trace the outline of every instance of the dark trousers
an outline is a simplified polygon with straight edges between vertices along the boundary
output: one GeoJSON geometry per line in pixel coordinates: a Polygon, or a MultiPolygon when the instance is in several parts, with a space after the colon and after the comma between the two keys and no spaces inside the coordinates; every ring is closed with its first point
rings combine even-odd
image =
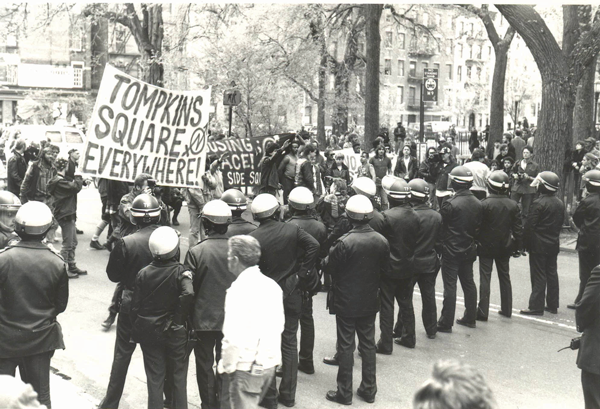
{"type": "Polygon", "coordinates": [[[125,288],[124,284],[120,283],[118,283],[114,290],[112,300],[111,298],[111,303],[108,309],[110,314],[112,314],[116,315],[119,311],[119,307],[122,297],[122,293],[124,288],[125,288]]]}
{"type": "Polygon", "coordinates": [[[478,315],[487,318],[489,314],[490,292],[490,284],[494,261],[495,261],[500,285],[501,307],[502,312],[507,316],[511,316],[512,312],[512,290],[510,276],[509,264],[510,256],[495,258],[479,257],[480,281],[480,298],[478,308],[478,315]]]}
{"type": "Polygon", "coordinates": [[[143,354],[144,366],[147,378],[148,400],[148,409],[163,409],[164,405],[163,394],[166,381],[169,385],[170,393],[169,399],[171,403],[171,409],[187,409],[187,383],[188,361],[186,354],[187,332],[183,327],[178,330],[169,330],[167,340],[160,343],[140,343],[143,354]]]}
{"type": "Polygon", "coordinates": [[[402,324],[402,332],[401,336],[410,343],[415,343],[415,320],[412,300],[415,278],[413,277],[405,279],[391,279],[384,276],[381,280],[380,289],[381,302],[380,323],[381,337],[379,343],[379,348],[385,352],[391,352],[393,349],[393,338],[392,334],[394,323],[394,299],[399,303],[399,314],[402,324]]]}
{"type": "Polygon", "coordinates": [[[202,404],[201,405],[202,409],[219,409],[219,395],[221,388],[221,376],[213,370],[213,365],[221,359],[221,343],[223,336],[221,331],[197,331],[198,342],[194,349],[196,368],[197,382],[202,404]]]}
{"type": "Polygon", "coordinates": [[[444,286],[444,296],[442,312],[439,321],[439,325],[445,327],[452,327],[454,323],[456,305],[457,287],[457,278],[459,278],[464,295],[465,305],[465,311],[463,319],[469,322],[473,322],[476,320],[477,304],[477,291],[473,276],[473,260],[458,260],[445,256],[442,260],[442,275],[444,286]]]}
{"type": "Polygon", "coordinates": [[[133,353],[136,347],[135,343],[130,342],[131,332],[131,323],[128,313],[119,313],[117,321],[116,336],[114,355],[109,382],[106,394],[99,406],[100,409],[114,409],[118,408],[125,384],[128,368],[133,353]]]}
{"type": "Polygon", "coordinates": [[[306,367],[310,368],[314,368],[313,355],[315,339],[315,331],[313,315],[313,297],[304,293],[302,301],[302,311],[300,319],[300,340],[299,363],[306,367]]]}
{"type": "Polygon", "coordinates": [[[417,277],[417,281],[420,290],[422,303],[422,319],[427,335],[433,335],[437,333],[437,311],[435,293],[435,284],[437,275],[437,271],[436,273],[419,274],[417,277]]]}
{"type": "Polygon", "coordinates": [[[544,298],[546,301],[546,305],[553,310],[559,308],[559,284],[557,272],[557,254],[551,255],[545,254],[531,253],[529,256],[530,272],[532,288],[532,292],[529,301],[529,309],[536,311],[544,311],[544,298]]]}
{"type": "Polygon", "coordinates": [[[376,315],[372,315],[364,317],[341,317],[337,314],[336,318],[337,330],[337,342],[339,365],[337,379],[337,389],[343,401],[348,401],[352,400],[352,374],[354,362],[355,339],[358,335],[359,344],[359,348],[362,358],[362,380],[359,389],[362,394],[369,397],[374,397],[377,391],[376,380],[376,356],[375,333],[375,321],[376,315]]]}
{"type": "MultiPolygon", "coordinates": [[[[282,354],[282,377],[279,389],[279,395],[283,401],[295,401],[296,388],[297,384],[298,350],[298,344],[297,335],[302,307],[302,300],[300,291],[296,289],[288,296],[284,300],[284,307],[285,319],[284,330],[282,334],[281,350],[282,354]]],[[[274,377],[268,391],[263,400],[262,404],[266,407],[273,407],[277,406],[278,393],[275,379],[274,377]]]]}
{"type": "Polygon", "coordinates": [[[221,394],[220,409],[253,409],[258,408],[259,402],[266,394],[275,377],[275,367],[264,369],[261,375],[254,375],[247,371],[236,371],[230,374],[223,374],[223,388],[221,394]]]}
{"type": "Polygon", "coordinates": [[[54,351],[28,356],[12,358],[0,358],[0,375],[9,375],[15,377],[16,373],[16,368],[19,367],[20,375],[23,382],[31,384],[33,388],[38,395],[38,401],[49,409],[51,408],[50,389],[50,364],[54,351]]]}
{"type": "Polygon", "coordinates": [[[529,209],[535,197],[535,193],[528,194],[518,193],[513,191],[510,197],[518,203],[521,202],[521,213],[523,221],[525,221],[527,217],[529,209]]]}
{"type": "Polygon", "coordinates": [[[281,182],[283,189],[283,196],[284,204],[288,204],[288,197],[291,191],[294,188],[295,182],[294,180],[284,176],[280,182],[281,182]]]}
{"type": "Polygon", "coordinates": [[[583,393],[584,397],[585,409],[596,409],[600,408],[600,375],[583,370],[582,371],[581,378],[583,393]]]}
{"type": "Polygon", "coordinates": [[[579,272],[580,284],[579,291],[575,300],[574,303],[578,303],[581,299],[586,285],[589,279],[591,272],[594,268],[600,264],[600,251],[593,249],[595,250],[580,251],[578,252],[579,262],[579,272]]]}

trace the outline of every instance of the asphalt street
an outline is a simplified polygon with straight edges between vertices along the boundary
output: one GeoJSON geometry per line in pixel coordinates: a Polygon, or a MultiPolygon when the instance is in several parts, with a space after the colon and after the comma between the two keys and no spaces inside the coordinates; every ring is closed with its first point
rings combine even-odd
{"type": "MultiPolygon", "coordinates": [[[[556,352],[575,337],[574,311],[565,308],[574,299],[578,286],[578,265],[576,253],[561,253],[558,260],[560,283],[560,307],[557,315],[547,313],[542,317],[524,317],[517,313],[519,309],[526,308],[530,290],[528,258],[511,259],[511,274],[513,286],[513,319],[508,319],[496,314],[500,298],[496,272],[493,276],[490,321],[483,323],[478,322],[476,330],[455,325],[453,334],[439,334],[435,340],[427,339],[420,319],[421,305],[417,289],[414,300],[417,323],[417,345],[414,350],[395,345],[392,356],[377,356],[378,395],[373,406],[381,408],[411,408],[414,391],[429,377],[433,363],[441,359],[459,359],[476,367],[481,371],[494,392],[500,408],[557,409],[583,408],[583,399],[580,384],[580,372],[575,365],[576,353],[570,350],[556,352]]],[[[102,327],[115,285],[108,280],[105,270],[109,252],[90,249],[89,242],[100,217],[101,204],[97,191],[92,186],[79,193],[78,227],[86,232],[79,239],[76,257],[79,266],[89,271],[88,275],[70,281],[70,299],[66,312],[59,316],[65,339],[66,350],[55,352],[52,364],[61,377],[52,377],[51,391],[54,408],[93,408],[103,396],[108,382],[113,355],[115,328],[105,333],[102,327]]],[[[337,368],[325,365],[321,361],[322,357],[332,355],[335,345],[335,320],[325,308],[325,293],[319,293],[314,300],[316,335],[314,375],[299,374],[296,402],[297,408],[333,408],[339,405],[325,400],[326,391],[335,389],[337,368]]],[[[146,407],[147,391],[141,351],[137,348],[130,366],[120,409],[138,409],[146,407]]],[[[188,379],[188,393],[190,408],[199,408],[200,404],[192,355],[188,379]]],[[[187,251],[188,215],[185,206],[181,213],[179,230],[182,234],[182,255],[187,251]]],[[[360,381],[360,360],[355,353],[354,390],[360,381]]],[[[438,315],[441,308],[443,285],[438,276],[438,315]]],[[[354,407],[370,406],[355,395],[354,407]]],[[[462,316],[462,300],[459,296],[456,316],[462,316]]],[[[105,240],[106,230],[100,241],[105,240]]],[[[477,262],[473,268],[478,272],[477,262]]]]}

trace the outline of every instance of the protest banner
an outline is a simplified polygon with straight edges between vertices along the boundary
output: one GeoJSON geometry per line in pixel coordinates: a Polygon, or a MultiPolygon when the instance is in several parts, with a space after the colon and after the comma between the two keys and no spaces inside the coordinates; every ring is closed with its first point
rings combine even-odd
{"type": "Polygon", "coordinates": [[[80,167],[82,173],[97,177],[131,182],[141,173],[149,173],[159,186],[194,187],[204,170],[207,147],[207,136],[206,131],[209,115],[211,89],[192,91],[173,91],[145,83],[118,70],[108,64],[105,69],[88,132],[80,167]]]}

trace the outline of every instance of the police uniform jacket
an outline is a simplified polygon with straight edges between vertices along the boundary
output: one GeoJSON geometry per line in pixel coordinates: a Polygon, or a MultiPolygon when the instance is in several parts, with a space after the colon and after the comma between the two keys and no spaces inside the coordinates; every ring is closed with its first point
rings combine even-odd
{"type": "MultiPolygon", "coordinates": [[[[133,323],[139,316],[154,320],[156,329],[165,331],[172,325],[183,325],[186,321],[194,300],[194,295],[192,281],[192,274],[189,269],[177,261],[172,259],[165,261],[152,261],[149,265],[138,272],[135,282],[131,312],[133,323]]],[[[137,327],[134,323],[134,332],[137,327]]]]}
{"type": "Polygon", "coordinates": [[[577,358],[577,366],[581,369],[594,374],[600,375],[600,316],[598,312],[600,309],[600,267],[596,267],[592,271],[586,286],[582,297],[576,308],[576,322],[578,331],[583,332],[577,358]]]}
{"type": "Polygon", "coordinates": [[[389,265],[390,248],[387,239],[382,235],[376,232],[367,224],[355,228],[338,240],[330,250],[327,268],[333,279],[332,299],[329,304],[330,313],[345,317],[360,317],[374,315],[378,312],[380,307],[379,296],[380,279],[387,269],[389,265]]]}
{"type": "Polygon", "coordinates": [[[419,230],[419,221],[417,216],[414,211],[408,203],[391,208],[383,212],[384,226],[382,233],[389,243],[390,251],[390,268],[386,271],[385,276],[394,279],[403,279],[412,277],[414,275],[413,264],[416,245],[415,236],[419,230]]]}
{"type": "Polygon", "coordinates": [[[589,193],[580,203],[573,215],[573,220],[576,226],[580,229],[578,237],[577,246],[577,251],[588,251],[586,250],[600,251],[600,193],[589,193]]]}
{"type": "Polygon", "coordinates": [[[6,248],[10,243],[19,241],[20,240],[19,236],[15,233],[13,229],[0,222],[0,249],[6,248]]]}
{"type": "Polygon", "coordinates": [[[417,217],[419,224],[418,232],[413,235],[415,242],[415,248],[413,268],[415,274],[432,273],[437,273],[439,266],[439,260],[436,249],[439,244],[442,226],[442,218],[438,211],[431,209],[427,204],[421,203],[414,206],[413,209],[417,217]]]}
{"type": "Polygon", "coordinates": [[[320,258],[324,258],[326,255],[323,250],[323,245],[327,237],[327,233],[325,225],[314,217],[307,215],[294,215],[286,222],[296,225],[301,228],[308,233],[319,242],[320,249],[318,254],[320,258]]]}
{"type": "Polygon", "coordinates": [[[186,256],[184,264],[191,270],[194,276],[193,282],[195,295],[192,313],[192,324],[195,331],[222,331],[224,316],[224,308],[226,292],[236,277],[229,272],[227,259],[228,247],[228,236],[223,234],[213,234],[189,250],[186,256]]]}
{"type": "Polygon", "coordinates": [[[234,217],[231,224],[229,225],[227,230],[226,237],[228,238],[232,237],[236,235],[248,235],[258,227],[254,223],[247,221],[240,217],[234,217]]]}
{"type": "Polygon", "coordinates": [[[259,227],[250,234],[259,241],[262,250],[259,265],[261,272],[278,283],[281,287],[285,296],[289,295],[298,286],[297,278],[305,279],[311,274],[316,261],[319,249],[319,242],[309,234],[294,224],[280,222],[273,219],[266,219],[261,222],[259,227]]]}
{"type": "Polygon", "coordinates": [[[0,254],[0,358],[11,358],[29,356],[65,348],[61,328],[56,319],[57,315],[65,311],[69,297],[68,280],[66,265],[61,257],[41,242],[23,241],[6,248],[0,254]]]}
{"type": "MultiPolygon", "coordinates": [[[[327,254],[335,241],[345,234],[352,230],[352,225],[348,219],[347,214],[344,212],[338,219],[333,229],[326,239],[323,245],[324,250],[326,254],[327,254]]],[[[381,234],[383,231],[384,221],[383,214],[375,208],[373,214],[373,218],[369,221],[369,225],[377,232],[381,234]]]]}
{"type": "Polygon", "coordinates": [[[484,257],[490,258],[503,257],[509,257],[513,251],[522,248],[522,229],[521,214],[518,206],[516,202],[505,195],[491,193],[485,200],[481,201],[483,214],[478,241],[478,255],[484,257]]]}
{"type": "Polygon", "coordinates": [[[475,260],[476,254],[475,238],[478,236],[480,228],[482,216],[482,206],[480,201],[467,189],[463,189],[458,191],[454,196],[447,199],[443,204],[440,212],[443,222],[442,236],[443,256],[458,260],[475,260]]]}
{"type": "Polygon", "coordinates": [[[525,222],[525,233],[524,240],[525,248],[532,253],[554,255],[559,254],[559,237],[564,218],[564,203],[554,195],[546,194],[541,194],[539,198],[533,201],[530,207],[528,216],[525,222]]]}

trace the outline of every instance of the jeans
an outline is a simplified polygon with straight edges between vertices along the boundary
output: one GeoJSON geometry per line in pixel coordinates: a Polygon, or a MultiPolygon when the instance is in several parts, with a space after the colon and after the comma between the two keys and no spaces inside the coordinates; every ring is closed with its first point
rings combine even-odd
{"type": "Polygon", "coordinates": [[[261,375],[254,375],[247,371],[236,371],[230,374],[223,374],[223,387],[221,391],[221,409],[253,409],[258,408],[259,403],[265,396],[269,387],[275,379],[275,367],[264,369],[261,375]]]}
{"type": "Polygon", "coordinates": [[[544,300],[546,300],[546,305],[553,310],[559,308],[559,284],[557,272],[557,254],[552,255],[532,253],[529,256],[530,272],[532,287],[532,292],[529,301],[529,309],[535,311],[544,311],[544,300]]]}
{"type": "Polygon", "coordinates": [[[430,183],[428,182],[429,189],[430,189],[428,202],[429,202],[431,208],[435,210],[439,209],[438,208],[438,201],[437,203],[435,192],[436,194],[436,187],[435,183],[430,183]]]}
{"type": "Polygon", "coordinates": [[[59,224],[61,228],[63,240],[62,241],[62,247],[60,253],[65,261],[70,267],[75,264],[75,250],[78,243],[76,231],[76,227],[75,220],[68,217],[68,218],[59,220],[59,224]]]}
{"type": "Polygon", "coordinates": [[[352,371],[354,363],[355,338],[358,336],[359,344],[359,348],[362,358],[362,380],[358,390],[367,397],[374,397],[377,391],[376,378],[375,315],[363,317],[341,317],[336,315],[338,359],[339,365],[337,379],[337,390],[343,401],[351,401],[353,396],[352,387],[353,380],[352,371]]]}
{"type": "Polygon", "coordinates": [[[380,328],[381,332],[379,344],[379,348],[384,352],[391,353],[393,349],[393,341],[392,332],[394,324],[394,299],[398,302],[402,325],[402,338],[406,339],[409,343],[415,343],[415,320],[412,300],[415,278],[411,277],[406,279],[393,279],[382,277],[380,287],[381,304],[380,319],[380,328]]]}
{"type": "Polygon", "coordinates": [[[119,313],[117,321],[116,335],[114,355],[109,382],[106,394],[99,406],[100,409],[117,409],[122,395],[131,358],[136,347],[135,343],[130,342],[131,332],[132,325],[128,313],[119,313]]]}
{"type": "Polygon", "coordinates": [[[315,331],[313,315],[313,301],[312,296],[304,293],[302,303],[302,311],[300,319],[300,340],[299,363],[306,367],[310,368],[314,368],[313,356],[315,337],[315,331]]]}
{"type": "Polygon", "coordinates": [[[205,238],[205,234],[200,217],[199,217],[203,209],[203,204],[200,208],[193,206],[188,203],[188,208],[190,220],[190,226],[189,243],[188,245],[190,249],[197,244],[197,243],[205,238]]]}
{"type": "Polygon", "coordinates": [[[214,362],[218,363],[221,358],[221,343],[223,336],[222,331],[197,331],[198,342],[194,349],[196,368],[197,382],[202,404],[202,409],[219,409],[219,393],[221,389],[221,377],[217,372],[216,376],[213,368],[214,362]]]}
{"type": "Polygon", "coordinates": [[[506,316],[510,317],[512,313],[512,290],[509,265],[510,255],[503,257],[492,258],[484,257],[479,257],[480,277],[480,299],[478,307],[478,316],[487,318],[489,314],[490,290],[490,284],[494,261],[495,261],[500,285],[501,306],[501,310],[506,316]]]}
{"type": "Polygon", "coordinates": [[[511,197],[514,200],[518,203],[521,202],[521,206],[522,210],[521,213],[523,222],[526,220],[528,213],[530,207],[535,197],[535,193],[528,194],[518,193],[513,190],[511,197]]]}
{"type": "Polygon", "coordinates": [[[585,287],[593,269],[600,264],[600,251],[595,249],[591,250],[578,251],[579,265],[579,274],[580,282],[579,291],[575,300],[574,303],[578,303],[580,301],[584,291],[585,287]]]}
{"type": "Polygon", "coordinates": [[[380,197],[381,199],[381,205],[382,211],[388,209],[389,205],[388,199],[387,195],[383,189],[382,186],[376,186],[376,195],[380,197]]]}
{"type": "Polygon", "coordinates": [[[284,307],[285,319],[284,330],[282,334],[281,350],[282,354],[282,377],[278,393],[275,378],[272,381],[268,391],[264,397],[263,403],[267,407],[277,406],[278,395],[285,401],[295,401],[296,388],[297,384],[298,350],[298,344],[297,335],[302,307],[302,300],[300,291],[297,289],[284,299],[284,307]]]}
{"type": "Polygon", "coordinates": [[[186,354],[187,333],[186,329],[182,327],[181,329],[175,330],[170,329],[166,341],[159,343],[140,343],[143,354],[144,366],[147,378],[148,398],[148,409],[164,409],[164,404],[163,396],[164,392],[165,382],[169,383],[170,391],[171,409],[187,409],[188,405],[187,400],[187,383],[188,361],[186,354]]]}
{"type": "Polygon", "coordinates": [[[16,373],[16,368],[19,367],[20,375],[23,382],[31,384],[33,388],[38,395],[38,401],[49,409],[51,409],[50,388],[50,364],[54,351],[28,356],[12,358],[0,358],[0,374],[5,375],[9,375],[15,377],[16,373]]]}
{"type": "Polygon", "coordinates": [[[477,310],[477,291],[473,276],[473,264],[474,260],[457,260],[444,256],[442,260],[442,275],[444,286],[444,293],[443,306],[438,325],[444,327],[452,327],[454,323],[456,305],[457,285],[457,279],[460,279],[461,286],[463,290],[465,303],[465,311],[463,319],[469,322],[475,322],[477,310]]]}

